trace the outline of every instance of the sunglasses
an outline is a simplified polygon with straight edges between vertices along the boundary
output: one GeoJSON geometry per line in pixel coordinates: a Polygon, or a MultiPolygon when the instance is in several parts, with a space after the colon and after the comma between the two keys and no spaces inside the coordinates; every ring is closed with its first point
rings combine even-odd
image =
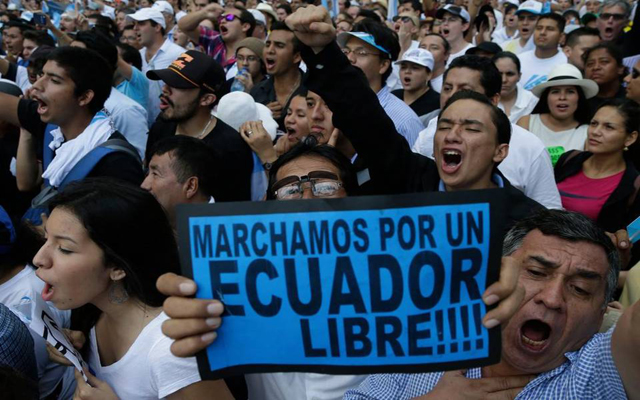
{"type": "Polygon", "coordinates": [[[615,21],[621,21],[625,19],[625,15],[624,14],[608,13],[602,13],[604,14],[600,14],[600,18],[606,21],[607,19],[608,21],[611,17],[615,21]]]}
{"type": "Polygon", "coordinates": [[[231,22],[237,19],[241,21],[241,18],[233,14],[226,14],[228,15],[224,15],[218,18],[218,21],[219,23],[223,21],[231,22]]]}
{"type": "Polygon", "coordinates": [[[637,79],[640,75],[640,71],[639,71],[634,68],[633,70],[632,68],[631,75],[632,79],[637,79]]]}
{"type": "Polygon", "coordinates": [[[394,16],[392,20],[394,22],[398,22],[396,21],[400,20],[404,23],[413,22],[411,18],[410,17],[402,16],[394,16]]]}

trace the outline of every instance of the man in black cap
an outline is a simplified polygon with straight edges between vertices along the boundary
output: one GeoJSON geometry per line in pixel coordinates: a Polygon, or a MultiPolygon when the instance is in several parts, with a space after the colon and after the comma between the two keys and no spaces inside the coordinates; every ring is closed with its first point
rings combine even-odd
{"type": "Polygon", "coordinates": [[[253,168],[253,158],[249,147],[234,129],[212,115],[211,110],[217,102],[221,86],[225,80],[224,69],[210,57],[200,52],[189,50],[181,55],[166,69],[147,71],[147,77],[152,80],[162,80],[164,84],[160,98],[160,115],[150,129],[147,144],[147,153],[145,158],[148,163],[151,158],[149,152],[157,141],[176,134],[199,138],[212,147],[221,165],[225,165],[225,170],[220,179],[213,196],[217,202],[251,200],[251,175],[253,168]]]}
{"type": "Polygon", "coordinates": [[[502,51],[502,48],[497,44],[493,42],[483,42],[475,47],[468,49],[465,53],[465,55],[476,55],[482,57],[491,58],[497,53],[502,51]]]}

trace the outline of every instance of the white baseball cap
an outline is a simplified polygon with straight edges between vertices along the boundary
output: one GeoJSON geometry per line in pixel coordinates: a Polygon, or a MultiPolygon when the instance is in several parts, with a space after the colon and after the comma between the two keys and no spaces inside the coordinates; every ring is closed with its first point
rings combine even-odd
{"type": "Polygon", "coordinates": [[[436,19],[442,19],[445,13],[449,13],[453,15],[458,16],[466,22],[470,22],[470,15],[467,10],[462,7],[451,4],[446,4],[445,6],[437,10],[436,15],[436,19]]]}
{"type": "Polygon", "coordinates": [[[541,2],[534,0],[528,0],[524,2],[517,8],[516,15],[523,12],[527,12],[535,15],[539,15],[542,14],[542,8],[543,6],[541,2]]]}
{"type": "Polygon", "coordinates": [[[428,68],[431,72],[435,63],[433,55],[427,49],[415,48],[417,49],[412,49],[405,52],[400,60],[393,63],[398,65],[404,62],[411,62],[422,66],[428,68]]]}
{"type": "Polygon", "coordinates": [[[150,20],[155,22],[161,26],[166,30],[166,23],[163,14],[158,9],[148,8],[143,8],[132,14],[127,15],[127,19],[131,19],[140,22],[150,20]]]}
{"type": "Polygon", "coordinates": [[[174,15],[174,10],[170,3],[164,0],[159,0],[154,3],[151,8],[156,9],[162,12],[167,14],[174,15]]]}
{"type": "Polygon", "coordinates": [[[266,18],[263,13],[256,9],[250,9],[246,11],[248,11],[251,13],[256,21],[256,23],[259,23],[265,26],[266,26],[266,18]]]}

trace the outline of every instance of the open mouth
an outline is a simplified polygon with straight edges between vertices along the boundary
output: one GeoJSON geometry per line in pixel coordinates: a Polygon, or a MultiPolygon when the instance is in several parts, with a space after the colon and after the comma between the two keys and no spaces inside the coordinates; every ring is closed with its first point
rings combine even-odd
{"type": "Polygon", "coordinates": [[[164,110],[168,108],[172,105],[172,102],[167,98],[163,96],[160,96],[160,102],[159,106],[160,110],[164,110]]]}
{"type": "Polygon", "coordinates": [[[442,166],[443,172],[449,173],[453,173],[457,171],[461,164],[462,160],[462,153],[457,150],[446,149],[442,151],[442,166]]]}
{"type": "Polygon", "coordinates": [[[37,112],[41,115],[47,112],[48,108],[47,104],[42,100],[36,97],[35,100],[36,100],[38,104],[37,112]]]}
{"type": "Polygon", "coordinates": [[[611,27],[606,27],[604,31],[605,31],[605,34],[609,35],[613,34],[613,28],[611,27]]]}
{"type": "Polygon", "coordinates": [[[266,57],[265,58],[265,65],[268,70],[274,68],[275,64],[276,64],[276,60],[272,58],[266,57]]]}
{"type": "Polygon", "coordinates": [[[556,106],[557,110],[561,112],[566,112],[569,108],[569,106],[564,104],[561,104],[556,106]]]}
{"type": "Polygon", "coordinates": [[[543,321],[534,319],[535,320],[529,320],[524,323],[521,328],[521,341],[524,346],[532,350],[542,350],[546,345],[551,333],[551,327],[543,321]]]}
{"type": "Polygon", "coordinates": [[[441,30],[441,32],[443,36],[447,37],[450,31],[449,29],[445,28],[441,30]]]}
{"type": "Polygon", "coordinates": [[[224,35],[224,34],[228,33],[228,27],[227,29],[226,25],[220,25],[220,33],[224,35]]]}
{"type": "Polygon", "coordinates": [[[41,296],[44,301],[50,301],[53,295],[54,291],[54,286],[46,282],[42,292],[41,296]]]}

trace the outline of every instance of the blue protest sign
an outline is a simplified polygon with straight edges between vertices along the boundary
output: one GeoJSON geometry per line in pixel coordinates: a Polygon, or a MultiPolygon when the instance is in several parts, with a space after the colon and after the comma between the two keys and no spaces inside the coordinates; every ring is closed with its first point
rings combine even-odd
{"type": "Polygon", "coordinates": [[[197,356],[202,377],[215,378],[244,373],[287,371],[360,374],[382,372],[425,372],[484,365],[497,362],[500,355],[499,328],[486,330],[480,323],[487,310],[481,298],[483,291],[498,278],[503,233],[502,216],[502,190],[479,190],[465,193],[436,193],[323,200],[281,201],[185,206],[178,207],[178,225],[183,273],[198,282],[198,298],[218,298],[226,305],[223,322],[215,342],[197,356]]]}

